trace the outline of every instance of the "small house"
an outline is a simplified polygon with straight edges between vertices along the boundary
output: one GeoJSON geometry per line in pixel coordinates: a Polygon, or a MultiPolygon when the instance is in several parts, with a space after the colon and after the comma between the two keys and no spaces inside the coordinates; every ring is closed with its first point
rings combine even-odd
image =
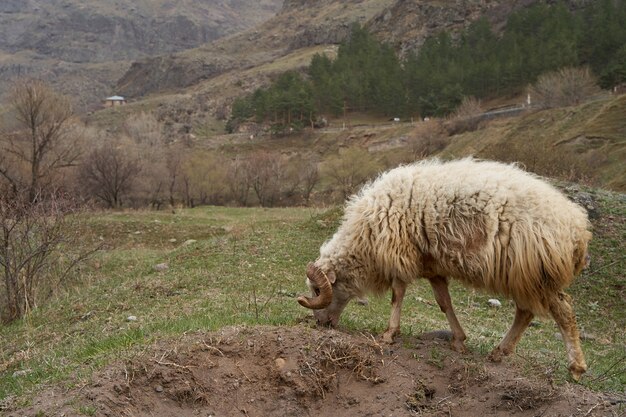
{"type": "Polygon", "coordinates": [[[105,107],[114,107],[118,106],[125,105],[127,102],[125,98],[121,96],[112,96],[105,99],[104,98],[104,103],[103,103],[105,107]]]}

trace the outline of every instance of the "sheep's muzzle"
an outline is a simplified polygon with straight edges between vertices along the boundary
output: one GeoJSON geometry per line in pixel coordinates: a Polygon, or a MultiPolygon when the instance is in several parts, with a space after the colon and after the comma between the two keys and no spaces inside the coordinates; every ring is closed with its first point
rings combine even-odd
{"type": "Polygon", "coordinates": [[[326,307],[331,303],[333,295],[332,285],[326,273],[312,263],[308,263],[306,274],[308,278],[316,289],[316,296],[311,298],[312,297],[301,296],[296,300],[303,306],[310,309],[322,309],[326,307]]]}

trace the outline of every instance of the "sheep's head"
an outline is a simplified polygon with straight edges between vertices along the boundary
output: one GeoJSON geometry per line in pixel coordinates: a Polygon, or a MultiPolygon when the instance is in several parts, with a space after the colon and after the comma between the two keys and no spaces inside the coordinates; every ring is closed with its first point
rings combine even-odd
{"type": "Polygon", "coordinates": [[[297,300],[303,306],[314,310],[314,315],[318,324],[325,325],[336,326],[339,320],[340,315],[351,297],[338,285],[336,273],[333,270],[325,271],[313,263],[309,263],[307,267],[307,284],[313,296],[312,297],[300,296],[297,300]]]}

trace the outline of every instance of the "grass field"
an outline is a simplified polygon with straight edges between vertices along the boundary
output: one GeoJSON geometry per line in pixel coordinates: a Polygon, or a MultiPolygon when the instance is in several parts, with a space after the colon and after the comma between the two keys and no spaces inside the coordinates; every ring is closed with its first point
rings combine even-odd
{"type": "MultiPolygon", "coordinates": [[[[92,214],[84,231],[86,245],[103,241],[105,247],[83,267],[60,294],[22,321],[0,328],[0,404],[28,405],[33,395],[44,385],[60,385],[69,389],[87,383],[93,372],[116,360],[132,358],[156,340],[175,339],[188,332],[216,329],[233,324],[292,326],[311,314],[295,303],[295,296],[305,291],[304,272],[306,264],[317,256],[320,244],[333,234],[342,212],[334,207],[327,210],[303,208],[274,209],[206,207],[175,212],[136,212],[92,214]],[[154,266],[166,262],[169,268],[158,273],[154,266]]],[[[600,214],[594,222],[595,238],[591,248],[592,264],[570,289],[583,335],[583,346],[590,369],[581,382],[593,390],[620,392],[626,384],[626,291],[624,245],[626,234],[626,201],[623,195],[595,192],[600,214]]],[[[468,335],[468,348],[485,355],[496,345],[512,321],[514,309],[512,303],[502,300],[502,308],[495,309],[486,305],[490,296],[452,284],[451,292],[458,316],[468,335]]],[[[567,379],[565,350],[553,322],[537,321],[526,333],[519,346],[517,354],[509,360],[524,372],[548,375],[558,384],[567,379]]],[[[448,328],[447,323],[435,302],[428,283],[419,281],[408,291],[403,311],[402,332],[406,335],[417,335],[425,331],[448,328]]],[[[367,307],[351,303],[342,317],[342,331],[381,333],[385,327],[389,312],[389,299],[371,299],[367,307]]]]}

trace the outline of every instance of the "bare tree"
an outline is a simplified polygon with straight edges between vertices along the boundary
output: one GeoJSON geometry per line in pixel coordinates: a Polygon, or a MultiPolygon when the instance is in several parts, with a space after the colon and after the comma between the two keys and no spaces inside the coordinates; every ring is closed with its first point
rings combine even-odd
{"type": "Polygon", "coordinates": [[[259,151],[250,156],[245,167],[249,181],[262,207],[271,207],[280,199],[281,187],[284,182],[285,168],[285,164],[280,154],[263,151],[259,151]]]}
{"type": "MultiPolygon", "coordinates": [[[[320,180],[320,175],[318,166],[319,162],[315,156],[311,155],[304,156],[298,155],[289,159],[286,163],[285,173],[283,176],[283,195],[288,198],[298,197],[304,204],[308,205],[313,190],[320,180]]],[[[287,203],[295,202],[292,200],[287,203]]]]}
{"type": "Polygon", "coordinates": [[[84,188],[88,194],[97,198],[106,204],[109,208],[117,208],[121,207],[123,197],[130,191],[137,176],[141,171],[139,160],[131,155],[125,147],[108,143],[94,149],[94,150],[87,155],[81,166],[81,176],[84,188]]]}
{"type": "Polygon", "coordinates": [[[247,162],[239,157],[237,157],[229,163],[227,174],[227,183],[231,197],[238,205],[247,206],[251,187],[249,175],[248,176],[246,166],[247,162]]]}
{"type": "Polygon", "coordinates": [[[172,207],[174,207],[176,202],[175,193],[178,184],[181,180],[183,166],[184,156],[180,149],[172,147],[167,154],[165,164],[168,175],[168,186],[169,202],[172,207]]]}
{"type": "Polygon", "coordinates": [[[187,154],[184,161],[179,186],[184,197],[185,205],[189,207],[193,207],[197,204],[219,204],[223,202],[225,193],[229,169],[223,162],[223,157],[208,151],[196,151],[187,154]]]}
{"type": "Polygon", "coordinates": [[[340,191],[344,200],[356,191],[357,187],[364,183],[368,179],[377,173],[380,169],[380,164],[371,156],[367,150],[359,147],[353,147],[345,150],[337,155],[331,157],[324,162],[322,167],[324,175],[330,183],[330,189],[340,191]]]}
{"type": "Polygon", "coordinates": [[[75,165],[80,153],[75,138],[71,137],[71,121],[73,114],[71,106],[67,98],[55,92],[40,80],[20,80],[11,91],[10,102],[18,129],[13,133],[4,135],[1,148],[5,155],[0,161],[0,173],[15,191],[25,190],[30,201],[41,194],[41,190],[47,186],[57,170],[75,165]]]}
{"type": "Polygon", "coordinates": [[[307,161],[302,167],[300,171],[301,188],[302,192],[302,197],[306,205],[309,205],[311,195],[315,186],[319,183],[320,179],[318,164],[316,161],[307,161]]]}

